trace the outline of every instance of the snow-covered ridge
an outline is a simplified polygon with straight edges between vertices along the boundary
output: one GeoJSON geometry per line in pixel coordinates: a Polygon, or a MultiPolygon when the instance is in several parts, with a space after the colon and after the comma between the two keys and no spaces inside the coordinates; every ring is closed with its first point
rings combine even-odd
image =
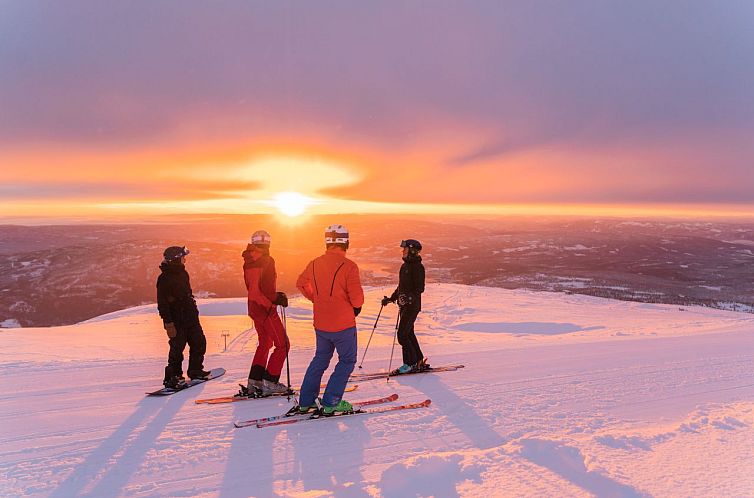
{"type": "MultiPolygon", "coordinates": [[[[158,387],[168,347],[154,304],[132,308],[67,327],[0,330],[0,471],[0,496],[459,496],[748,496],[754,486],[754,385],[754,327],[751,315],[703,308],[623,302],[584,296],[432,283],[427,289],[416,333],[432,364],[463,363],[467,367],[456,372],[364,382],[346,399],[359,400],[396,392],[404,402],[432,398],[432,407],[409,412],[319,422],[273,429],[233,429],[232,421],[281,413],[290,406],[285,399],[257,400],[222,406],[195,405],[194,399],[232,393],[245,378],[256,343],[243,298],[200,300],[201,319],[208,338],[207,367],[224,366],[226,376],[166,399],[144,399],[144,392],[158,387]]],[[[287,310],[292,383],[299,384],[313,351],[310,305],[298,296],[287,310]]],[[[364,363],[363,372],[388,368],[397,309],[391,305],[384,309],[364,363]]],[[[371,288],[359,322],[360,360],[386,289],[371,288]]]]}
{"type": "MultiPolygon", "coordinates": [[[[246,298],[212,298],[208,299],[196,299],[202,316],[225,316],[238,315],[245,316],[247,313],[246,302],[246,298]]],[[[85,321],[80,323],[93,323],[112,320],[124,317],[157,313],[157,304],[146,304],[148,305],[137,306],[102,315],[85,321]]]]}

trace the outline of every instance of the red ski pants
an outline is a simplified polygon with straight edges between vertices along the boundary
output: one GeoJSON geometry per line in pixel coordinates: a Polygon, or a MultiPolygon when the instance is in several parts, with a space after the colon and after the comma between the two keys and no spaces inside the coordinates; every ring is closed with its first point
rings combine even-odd
{"type": "Polygon", "coordinates": [[[270,378],[276,379],[280,376],[286,357],[289,346],[287,342],[284,328],[278,314],[274,308],[271,308],[269,313],[252,314],[251,316],[258,334],[258,345],[252,363],[252,371],[256,370],[255,367],[264,369],[270,378]],[[274,346],[274,349],[268,360],[269,350],[274,346]]]}

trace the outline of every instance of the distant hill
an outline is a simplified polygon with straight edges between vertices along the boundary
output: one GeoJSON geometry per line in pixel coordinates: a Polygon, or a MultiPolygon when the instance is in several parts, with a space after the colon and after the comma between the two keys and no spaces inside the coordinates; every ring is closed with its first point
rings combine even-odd
{"type": "Polygon", "coordinates": [[[353,237],[350,256],[359,263],[365,284],[394,287],[400,259],[400,239],[419,238],[425,246],[423,253],[429,281],[577,293],[634,301],[700,305],[748,311],[754,300],[754,223],[730,222],[702,222],[508,218],[468,219],[450,216],[440,221],[430,218],[358,216],[316,218],[300,226],[280,224],[269,217],[220,217],[169,220],[141,225],[0,226],[0,326],[34,326],[70,324],[122,308],[155,301],[154,287],[163,248],[171,244],[187,245],[191,251],[188,266],[196,296],[227,297],[244,296],[240,257],[249,233],[263,226],[273,233],[272,255],[276,258],[280,289],[294,294],[295,279],[308,260],[323,251],[321,228],[335,218],[347,224],[353,237]]]}

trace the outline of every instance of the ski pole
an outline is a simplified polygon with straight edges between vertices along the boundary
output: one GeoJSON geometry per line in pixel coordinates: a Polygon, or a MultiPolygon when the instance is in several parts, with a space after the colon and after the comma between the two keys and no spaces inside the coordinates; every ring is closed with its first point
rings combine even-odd
{"type": "Polygon", "coordinates": [[[290,374],[289,353],[290,345],[289,339],[287,333],[287,326],[286,313],[285,308],[281,306],[282,316],[283,322],[286,352],[286,366],[287,380],[288,394],[287,399],[290,401],[292,391],[291,387],[290,374]]]}
{"type": "Polygon", "coordinates": [[[399,308],[399,311],[396,320],[395,331],[394,338],[391,350],[390,360],[389,365],[387,379],[386,381],[389,382],[390,378],[393,357],[396,339],[399,325],[400,315],[401,313],[399,308]]]}
{"type": "Polygon", "coordinates": [[[384,305],[382,305],[377,316],[374,326],[369,338],[368,343],[364,351],[361,362],[357,368],[362,369],[363,362],[365,358],[367,352],[377,325],[380,318],[381,313],[384,307],[384,305]]]}

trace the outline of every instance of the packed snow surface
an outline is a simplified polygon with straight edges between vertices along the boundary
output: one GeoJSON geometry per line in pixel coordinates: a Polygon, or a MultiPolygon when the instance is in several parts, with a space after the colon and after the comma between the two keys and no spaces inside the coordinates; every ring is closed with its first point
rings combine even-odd
{"type": "MultiPolygon", "coordinates": [[[[233,421],[280,414],[291,406],[285,398],[254,400],[224,405],[196,405],[195,399],[232,394],[246,378],[256,339],[242,299],[202,300],[202,321],[209,341],[205,367],[226,367],[227,375],[167,398],[146,398],[143,393],[159,388],[168,344],[154,306],[136,307],[73,326],[0,330],[0,496],[119,496],[286,497],[619,496],[754,496],[754,322],[752,315],[709,309],[623,302],[571,295],[440,284],[428,286],[417,328],[418,338],[432,365],[462,363],[467,367],[458,371],[363,382],[345,398],[352,401],[399,393],[399,403],[432,399],[429,409],[330,419],[279,427],[234,429],[233,421]]],[[[298,386],[313,352],[310,304],[296,297],[287,311],[292,383],[298,386]]],[[[361,372],[387,369],[397,311],[392,305],[384,309],[361,372]]],[[[370,289],[359,322],[360,358],[387,289],[370,289]]],[[[398,366],[400,354],[397,348],[392,366],[398,366]]]]}

